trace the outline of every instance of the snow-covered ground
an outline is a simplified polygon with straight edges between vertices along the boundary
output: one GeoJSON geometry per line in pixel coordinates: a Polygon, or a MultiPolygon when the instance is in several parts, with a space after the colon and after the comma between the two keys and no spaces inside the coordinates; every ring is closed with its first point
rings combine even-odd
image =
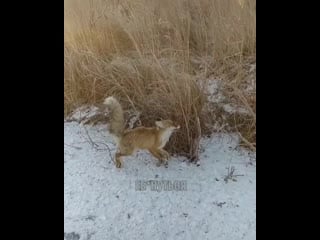
{"type": "Polygon", "coordinates": [[[230,135],[218,135],[202,140],[201,145],[200,166],[190,164],[181,157],[171,157],[168,168],[156,166],[156,160],[147,152],[139,152],[134,156],[124,158],[123,168],[117,169],[111,159],[115,151],[115,147],[105,125],[99,125],[92,127],[71,122],[64,125],[65,146],[64,161],[64,236],[65,240],[144,239],[169,239],[180,240],[208,239],[221,240],[256,239],[256,176],[255,155],[237,147],[237,137],[230,135]],[[161,189],[161,185],[145,185],[145,190],[138,188],[140,183],[147,183],[151,181],[156,184],[162,181],[180,181],[182,188],[169,191],[161,189]]]}

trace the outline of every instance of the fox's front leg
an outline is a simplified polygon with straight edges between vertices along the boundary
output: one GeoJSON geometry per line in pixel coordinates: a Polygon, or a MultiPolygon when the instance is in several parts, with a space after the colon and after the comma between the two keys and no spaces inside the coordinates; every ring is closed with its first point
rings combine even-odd
{"type": "Polygon", "coordinates": [[[170,155],[167,151],[163,149],[159,149],[159,151],[162,157],[163,158],[167,160],[169,160],[170,156],[170,155]]]}
{"type": "Polygon", "coordinates": [[[159,149],[159,151],[161,155],[164,160],[163,161],[166,168],[168,167],[168,161],[170,157],[170,155],[167,151],[163,149],[159,149]]]}
{"type": "Polygon", "coordinates": [[[156,164],[158,167],[159,167],[163,161],[163,157],[160,152],[159,150],[155,149],[149,149],[149,152],[160,161],[156,164]]]}

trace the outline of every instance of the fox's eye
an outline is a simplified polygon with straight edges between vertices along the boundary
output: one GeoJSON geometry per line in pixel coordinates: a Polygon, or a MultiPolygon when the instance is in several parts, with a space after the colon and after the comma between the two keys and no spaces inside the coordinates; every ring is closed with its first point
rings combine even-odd
{"type": "Polygon", "coordinates": [[[162,121],[162,118],[157,118],[156,121],[162,121]]]}

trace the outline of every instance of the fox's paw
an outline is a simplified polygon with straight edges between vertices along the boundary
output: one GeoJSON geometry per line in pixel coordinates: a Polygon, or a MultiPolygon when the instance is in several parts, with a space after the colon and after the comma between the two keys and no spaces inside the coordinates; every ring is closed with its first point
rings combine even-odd
{"type": "Polygon", "coordinates": [[[170,154],[168,152],[164,151],[161,152],[161,157],[165,160],[169,160],[170,156],[170,154]]]}
{"type": "Polygon", "coordinates": [[[165,168],[168,168],[168,161],[165,161],[164,164],[165,168]]]}
{"type": "Polygon", "coordinates": [[[116,161],[116,163],[115,163],[117,168],[121,168],[122,167],[122,163],[120,161],[116,161]]]}

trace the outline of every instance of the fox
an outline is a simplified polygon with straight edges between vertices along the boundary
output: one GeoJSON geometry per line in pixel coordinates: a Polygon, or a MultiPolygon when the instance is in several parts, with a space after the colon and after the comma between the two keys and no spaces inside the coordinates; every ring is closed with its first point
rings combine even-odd
{"type": "Polygon", "coordinates": [[[121,105],[115,97],[111,96],[104,99],[104,104],[109,111],[110,118],[108,126],[108,131],[114,138],[117,145],[117,149],[115,155],[115,164],[117,168],[121,168],[123,165],[122,157],[133,155],[138,150],[148,150],[158,161],[156,165],[159,166],[162,164],[167,168],[170,155],[167,151],[163,149],[169,140],[172,133],[180,129],[180,125],[169,119],[163,120],[155,121],[155,127],[146,127],[142,126],[131,129],[125,129],[124,113],[121,105]]]}

